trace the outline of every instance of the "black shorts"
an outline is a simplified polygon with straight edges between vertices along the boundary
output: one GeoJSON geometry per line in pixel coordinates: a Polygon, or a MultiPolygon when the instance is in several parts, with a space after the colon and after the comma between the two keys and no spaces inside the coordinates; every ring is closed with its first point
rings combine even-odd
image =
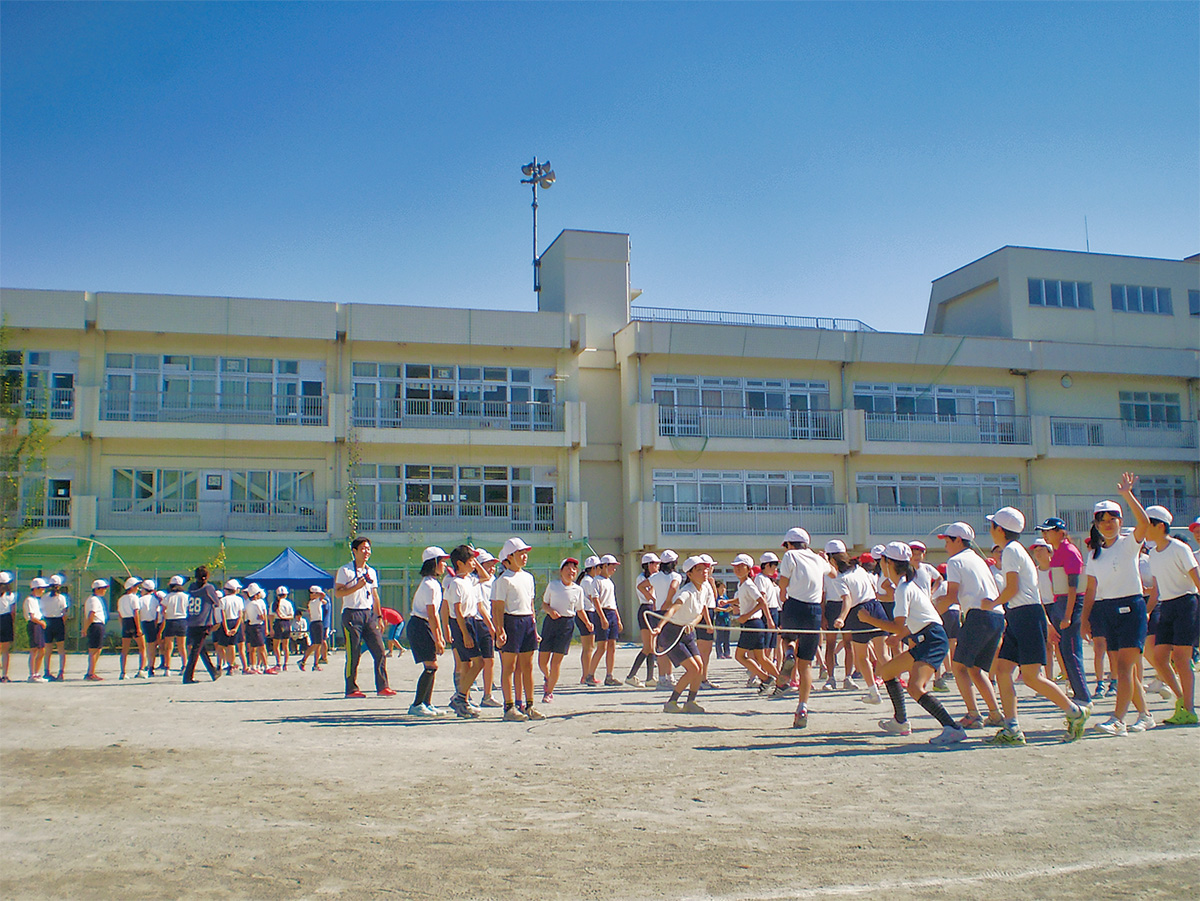
{"type": "Polygon", "coordinates": [[[1157,645],[1167,646],[1194,647],[1200,639],[1200,605],[1197,594],[1193,593],[1159,602],[1155,607],[1162,610],[1155,636],[1157,645]]]}
{"type": "Polygon", "coordinates": [[[140,626],[143,638],[147,643],[156,643],[158,639],[159,625],[156,620],[140,620],[140,626]]]}
{"type": "Polygon", "coordinates": [[[538,638],[535,617],[531,614],[515,614],[505,613],[503,625],[506,641],[500,652],[517,654],[534,652],[537,648],[538,638]]]}
{"type": "Polygon", "coordinates": [[[1044,666],[1046,658],[1047,635],[1046,616],[1040,604],[1030,604],[1022,606],[1008,608],[1005,615],[1005,627],[1002,641],[999,651],[999,658],[1021,666],[1035,664],[1044,666]]]}
{"type": "Polygon", "coordinates": [[[0,643],[11,643],[14,639],[14,615],[10,612],[4,614],[0,614],[0,643]]]}
{"type": "Polygon", "coordinates": [[[793,598],[787,598],[780,612],[780,627],[785,641],[797,640],[796,659],[811,662],[815,657],[820,643],[822,614],[821,604],[803,602],[793,598]]]}
{"type": "Polygon", "coordinates": [[[253,624],[246,624],[246,634],[247,644],[252,648],[256,648],[265,647],[266,641],[266,624],[261,622],[253,624]]]}
{"type": "Polygon", "coordinates": [[[835,624],[841,612],[842,604],[841,600],[835,601],[827,601],[823,606],[823,620],[824,628],[831,631],[835,630],[835,624]]]}
{"type": "Polygon", "coordinates": [[[752,619],[743,624],[738,636],[737,647],[742,650],[751,651],[762,650],[770,646],[774,633],[762,631],[765,627],[765,622],[761,616],[752,619]]]}
{"type": "Polygon", "coordinates": [[[308,630],[309,642],[315,645],[323,643],[325,640],[324,622],[318,620],[309,623],[308,630]]]}
{"type": "Polygon", "coordinates": [[[121,617],[122,628],[121,635],[122,639],[136,639],[140,634],[138,626],[138,622],[136,617],[121,617]]]}
{"type": "Polygon", "coordinates": [[[65,642],[65,619],[62,617],[45,617],[45,640],[47,644],[51,644],[65,642]]]}
{"type": "Polygon", "coordinates": [[[87,627],[87,646],[89,650],[96,650],[102,648],[105,635],[105,623],[93,622],[87,627]]]}
{"type": "Polygon", "coordinates": [[[683,627],[667,621],[660,633],[658,639],[658,647],[670,647],[667,656],[670,661],[677,666],[683,665],[688,658],[700,656],[694,632],[685,632],[681,635],[683,627]],[[679,636],[677,642],[675,636],[679,636]],[[671,642],[675,642],[673,648],[671,642]]]}
{"type": "Polygon", "coordinates": [[[573,625],[575,617],[562,616],[556,619],[546,615],[542,623],[542,635],[540,649],[544,654],[546,652],[563,655],[568,653],[573,633],[573,625]]]}
{"type": "Polygon", "coordinates": [[[698,624],[695,629],[696,638],[698,642],[713,642],[715,639],[715,635],[714,630],[708,627],[698,624]]]}
{"type": "Polygon", "coordinates": [[[658,617],[653,617],[647,616],[647,614],[656,612],[654,606],[650,604],[641,604],[638,609],[637,614],[637,619],[640,630],[651,630],[656,627],[659,621],[658,617]]]}
{"type": "Polygon", "coordinates": [[[467,648],[463,639],[456,616],[450,620],[452,643],[460,661],[465,662],[477,657],[486,658],[494,656],[494,643],[489,629],[483,619],[474,617],[466,619],[465,623],[473,643],[473,647],[467,648]]]}
{"type": "Polygon", "coordinates": [[[882,620],[886,618],[882,605],[877,599],[870,599],[852,608],[848,614],[844,626],[846,631],[852,633],[851,638],[853,644],[867,644],[873,639],[884,635],[884,632],[861,620],[859,614],[864,612],[873,617],[882,620]]]}
{"type": "Polygon", "coordinates": [[[275,618],[273,626],[273,640],[285,641],[291,638],[291,629],[292,621],[288,619],[275,618]]]}
{"type": "Polygon", "coordinates": [[[186,636],[186,619],[166,619],[163,625],[162,638],[177,638],[186,636]]]}
{"type": "Polygon", "coordinates": [[[26,624],[29,647],[32,649],[40,649],[46,647],[45,632],[44,627],[31,621],[27,621],[26,624]]]}
{"type": "Polygon", "coordinates": [[[943,616],[943,626],[948,640],[957,640],[960,629],[960,608],[955,607],[948,610],[943,616]]]}
{"type": "Polygon", "coordinates": [[[411,614],[405,625],[406,635],[414,661],[422,664],[435,661],[437,656],[436,645],[429,622],[425,618],[411,614]]]}
{"type": "Polygon", "coordinates": [[[1101,633],[1105,637],[1108,651],[1115,651],[1137,647],[1139,651],[1144,649],[1148,626],[1148,620],[1144,595],[1135,595],[1121,598],[1099,600],[1095,601],[1091,614],[1093,631],[1096,632],[1096,624],[1098,619],[1103,628],[1101,633]]]}
{"type": "Polygon", "coordinates": [[[600,642],[619,639],[619,633],[617,623],[618,619],[616,609],[607,608],[602,611],[606,621],[606,625],[602,627],[599,618],[600,614],[594,611],[588,615],[593,627],[595,640],[600,642]]]}
{"type": "MultiPolygon", "coordinates": [[[[581,638],[595,638],[594,626],[589,629],[582,621],[575,617],[576,628],[581,638]]],[[[588,625],[592,624],[593,613],[590,611],[585,611],[585,617],[588,621],[588,625]]]]}
{"type": "Polygon", "coordinates": [[[1001,611],[986,611],[978,608],[968,610],[961,626],[953,658],[954,662],[969,667],[989,670],[994,660],[1004,634],[1005,626],[1005,617],[1001,611]]]}

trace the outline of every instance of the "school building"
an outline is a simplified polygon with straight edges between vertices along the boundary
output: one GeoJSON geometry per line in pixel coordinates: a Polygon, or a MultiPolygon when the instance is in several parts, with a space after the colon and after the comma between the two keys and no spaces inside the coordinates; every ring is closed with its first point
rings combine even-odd
{"type": "Polygon", "coordinates": [[[543,254],[538,312],[3,288],[0,309],[6,329],[6,381],[31,419],[50,426],[44,465],[15,475],[38,541],[13,548],[3,566],[23,572],[95,569],[118,573],[109,549],[138,574],[167,573],[220,558],[230,576],[253,570],[290,545],[326,569],[343,563],[350,534],[370,536],[392,605],[404,608],[421,546],[470,542],[496,550],[513,533],[536,545],[535,568],[544,575],[563,554],[614,553],[624,562],[623,608],[631,625],[633,575],[644,550],[706,551],[724,564],[738,552],[776,549],[786,528],[801,524],[819,544],[835,536],[857,551],[893,539],[931,538],[942,524],[962,519],[982,530],[984,515],[1007,503],[1023,509],[1030,523],[1055,514],[1085,533],[1093,501],[1111,495],[1122,470],[1136,471],[1143,501],[1168,505],[1183,526],[1200,512],[1200,267],[1197,256],[1180,261],[1005,246],[934,281],[923,333],[882,333],[859,321],[720,311],[669,310],[635,303],[627,235],[565,230],[543,254]]]}

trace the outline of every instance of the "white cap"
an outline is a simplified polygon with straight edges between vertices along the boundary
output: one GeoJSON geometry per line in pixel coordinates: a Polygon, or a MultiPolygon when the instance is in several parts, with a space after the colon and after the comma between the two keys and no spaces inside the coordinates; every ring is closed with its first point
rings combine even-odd
{"type": "Polygon", "coordinates": [[[280,597],[289,595],[289,591],[287,587],[280,585],[275,590],[275,594],[280,597]]]}
{"type": "Polygon", "coordinates": [[[665,549],[660,556],[660,561],[663,563],[669,563],[679,561],[679,556],[675,551],[670,549],[665,549]]]}
{"type": "Polygon", "coordinates": [[[1161,521],[1170,526],[1173,521],[1173,517],[1168,509],[1160,505],[1153,505],[1146,508],[1145,512],[1149,518],[1161,521]]]}
{"type": "Polygon", "coordinates": [[[128,577],[123,584],[124,589],[128,590],[140,585],[142,580],[136,576],[128,577]]]}
{"type": "Polygon", "coordinates": [[[572,557],[563,558],[560,562],[559,568],[560,572],[568,563],[573,563],[578,566],[579,562],[578,559],[572,557]]]}
{"type": "Polygon", "coordinates": [[[743,553],[737,555],[733,560],[731,564],[733,566],[743,565],[749,568],[754,567],[754,561],[752,557],[747,554],[743,553]]]}
{"type": "Polygon", "coordinates": [[[30,582],[30,589],[43,589],[48,587],[47,581],[39,577],[34,577],[30,582]]]}
{"type": "Polygon", "coordinates": [[[959,521],[950,524],[938,534],[937,538],[958,538],[969,542],[975,540],[975,532],[969,524],[959,521]]]}
{"type": "Polygon", "coordinates": [[[651,563],[661,563],[660,558],[654,553],[650,552],[643,555],[640,562],[644,565],[651,563]]]}
{"type": "Polygon", "coordinates": [[[702,561],[711,566],[715,565],[716,561],[713,557],[706,553],[699,555],[701,557],[702,561]]]}
{"type": "Polygon", "coordinates": [[[477,550],[476,559],[482,565],[495,561],[497,558],[488,551],[484,549],[477,550]]]}
{"type": "Polygon", "coordinates": [[[795,543],[803,543],[808,544],[811,540],[808,532],[799,527],[795,527],[788,530],[783,540],[782,544],[795,543]]]}
{"type": "Polygon", "coordinates": [[[50,576],[48,581],[50,586],[61,586],[63,583],[63,578],[60,574],[55,574],[50,576]]]}
{"type": "Polygon", "coordinates": [[[499,556],[501,560],[505,560],[512,554],[517,552],[531,549],[531,546],[519,537],[510,537],[504,544],[499,556]]]}
{"type": "Polygon", "coordinates": [[[245,590],[248,596],[252,598],[262,594],[263,593],[261,587],[256,583],[250,583],[246,586],[245,590]]]}
{"type": "Polygon", "coordinates": [[[224,588],[226,591],[235,592],[240,591],[243,587],[239,581],[235,579],[230,579],[225,583],[224,588]]]}
{"type": "Polygon", "coordinates": [[[1095,504],[1093,510],[1094,515],[1106,512],[1114,513],[1119,516],[1123,516],[1123,510],[1119,504],[1111,500],[1105,500],[1095,504]]]}
{"type": "Polygon", "coordinates": [[[160,600],[164,600],[168,594],[165,591],[159,590],[154,592],[154,596],[160,600]]]}
{"type": "Polygon", "coordinates": [[[824,550],[828,554],[839,553],[843,553],[847,550],[845,545],[841,540],[833,539],[826,543],[824,550]]]}
{"type": "MultiPolygon", "coordinates": [[[[449,558],[449,556],[440,546],[430,546],[423,549],[421,557],[422,563],[435,559],[449,558]]],[[[479,553],[482,557],[482,552],[479,553]]]]}
{"type": "Polygon", "coordinates": [[[912,555],[910,546],[902,542],[890,542],[882,549],[882,555],[893,561],[900,562],[907,562],[911,561],[912,555]]]}
{"type": "Polygon", "coordinates": [[[772,552],[769,551],[762,554],[758,561],[760,565],[771,563],[779,563],[779,557],[772,552]]]}
{"type": "Polygon", "coordinates": [[[680,568],[686,573],[698,565],[708,565],[704,559],[698,555],[687,557],[680,568]]]}
{"type": "Polygon", "coordinates": [[[620,565],[620,561],[615,556],[610,554],[606,554],[601,557],[600,560],[601,565],[620,565]]]}
{"type": "Polygon", "coordinates": [[[168,586],[183,586],[185,583],[185,578],[181,575],[175,575],[169,578],[168,586]]]}
{"type": "Polygon", "coordinates": [[[155,581],[147,579],[141,582],[142,587],[148,591],[154,591],[157,587],[155,581]]]}
{"type": "Polygon", "coordinates": [[[1045,548],[1049,550],[1053,550],[1052,546],[1043,538],[1039,537],[1030,544],[1030,549],[1037,547],[1045,548]]]}
{"type": "Polygon", "coordinates": [[[0,571],[0,584],[9,584],[14,581],[14,577],[12,573],[7,571],[0,571]]]}
{"type": "Polygon", "coordinates": [[[873,557],[877,559],[881,557],[883,554],[885,547],[883,544],[877,544],[871,548],[870,552],[873,557]]]}
{"type": "Polygon", "coordinates": [[[309,589],[310,594],[318,594],[324,596],[326,593],[322,587],[317,585],[312,585],[309,589]]]}
{"type": "Polygon", "coordinates": [[[1007,506],[1002,508],[995,513],[986,517],[988,521],[1006,530],[1019,533],[1025,529],[1025,518],[1023,513],[1014,507],[1007,506]]]}
{"type": "Polygon", "coordinates": [[[587,570],[599,565],[600,565],[600,558],[594,555],[587,557],[583,562],[583,569],[587,570]]]}
{"type": "Polygon", "coordinates": [[[927,550],[927,546],[923,542],[919,540],[914,540],[908,543],[911,549],[925,551],[927,550]]]}
{"type": "Polygon", "coordinates": [[[109,588],[109,583],[105,580],[101,579],[97,579],[92,582],[92,591],[109,588]]]}

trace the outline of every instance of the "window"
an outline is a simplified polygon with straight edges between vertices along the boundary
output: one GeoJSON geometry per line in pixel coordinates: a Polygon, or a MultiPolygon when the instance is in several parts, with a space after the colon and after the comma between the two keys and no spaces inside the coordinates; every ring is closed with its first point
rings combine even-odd
{"type": "Polygon", "coordinates": [[[1121,391],[1119,395],[1121,419],[1128,424],[1150,427],[1168,427],[1179,428],[1181,421],[1181,412],[1180,395],[1176,393],[1144,392],[1131,392],[1121,391]]]}
{"type": "Polygon", "coordinates": [[[7,351],[0,372],[0,386],[5,402],[18,406],[24,418],[72,419],[74,415],[74,382],[78,369],[78,353],[72,352],[18,351],[7,351]]]}
{"type": "Polygon", "coordinates": [[[834,501],[833,473],[826,472],[654,470],[653,496],[655,501],[668,504],[698,504],[709,506],[752,508],[795,508],[832,505],[834,501]]]}
{"type": "Polygon", "coordinates": [[[799,411],[830,410],[829,381],[811,380],[755,379],[731,377],[706,377],[686,375],[652,377],[651,385],[653,402],[665,407],[703,407],[706,413],[717,413],[727,411],[741,415],[748,411],[753,415],[782,414],[784,410],[799,411]]]}
{"type": "Polygon", "coordinates": [[[1112,284],[1111,289],[1113,311],[1173,315],[1170,288],[1112,284]]]}
{"type": "Polygon", "coordinates": [[[198,473],[194,471],[158,469],[154,470],[114,469],[112,473],[112,496],[114,512],[148,512],[161,515],[166,514],[193,513],[197,510],[197,495],[198,473]]]}
{"type": "Polygon", "coordinates": [[[936,417],[940,420],[952,420],[957,417],[988,416],[1015,416],[1015,397],[1013,389],[988,386],[914,385],[882,383],[853,383],[853,408],[870,413],[936,417]]]}
{"type": "Polygon", "coordinates": [[[314,498],[314,473],[310,471],[232,471],[230,477],[232,512],[240,513],[294,512],[299,509],[298,505],[305,505],[303,512],[310,513],[314,498]]]}
{"type": "Polygon", "coordinates": [[[1093,309],[1092,290],[1092,283],[1030,278],[1028,284],[1029,302],[1031,306],[1049,307],[1069,309],[1093,309]]]}
{"type": "Polygon", "coordinates": [[[1019,477],[1015,475],[997,474],[872,473],[859,473],[856,478],[856,502],[879,507],[953,508],[979,510],[990,513],[1002,506],[1016,501],[1020,493],[1019,477]]]}
{"type": "Polygon", "coordinates": [[[1183,476],[1151,476],[1141,475],[1135,488],[1138,498],[1144,507],[1157,504],[1164,506],[1176,515],[1187,506],[1183,476]]]}
{"type": "Polygon", "coordinates": [[[1200,316],[1200,290],[1188,290],[1188,299],[1189,315],[1194,316],[1200,316]]]}

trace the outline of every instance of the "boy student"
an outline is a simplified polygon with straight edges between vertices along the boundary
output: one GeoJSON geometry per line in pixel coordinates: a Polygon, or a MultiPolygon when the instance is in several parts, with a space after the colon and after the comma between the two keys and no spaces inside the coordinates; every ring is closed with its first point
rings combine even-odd
{"type": "Polygon", "coordinates": [[[492,620],[498,630],[497,643],[501,650],[502,673],[501,678],[505,721],[541,720],[545,717],[533,707],[533,656],[537,647],[538,637],[533,608],[535,586],[533,576],[525,570],[531,546],[518,537],[511,537],[504,544],[499,557],[507,570],[494,580],[491,592],[492,620]],[[522,696],[525,702],[523,711],[515,704],[522,696]]]}
{"type": "Polygon", "coordinates": [[[1026,524],[1024,515],[1015,508],[1007,505],[988,517],[992,542],[1002,548],[1000,566],[1006,584],[991,605],[1006,608],[1004,633],[995,667],[996,677],[1004,712],[1005,724],[988,743],[999,745],[1025,745],[1025,738],[1017,719],[1017,701],[1014,674],[1019,667],[1023,683],[1064,711],[1067,730],[1063,741],[1075,741],[1082,737],[1090,710],[1071,701],[1056,684],[1046,679],[1042,672],[1046,659],[1048,625],[1039,590],[1037,568],[1019,540],[1026,524]]]}
{"type": "Polygon", "coordinates": [[[437,658],[446,650],[440,612],[444,602],[441,579],[445,574],[445,565],[449,557],[439,546],[429,546],[422,551],[421,580],[412,599],[410,615],[405,626],[413,659],[424,667],[417,683],[413,701],[408,710],[409,715],[423,717],[436,717],[444,714],[431,703],[437,668],[437,658]]]}
{"type": "Polygon", "coordinates": [[[780,610],[779,628],[782,632],[785,654],[785,667],[779,678],[787,678],[786,655],[791,650],[798,672],[798,702],[793,721],[793,728],[806,728],[808,721],[808,702],[812,686],[811,665],[818,649],[822,617],[821,600],[824,576],[833,571],[829,562],[809,548],[810,536],[804,529],[796,527],[787,531],[781,546],[786,550],[779,564],[779,596],[785,599],[780,610]]]}
{"type": "Polygon", "coordinates": [[[127,593],[135,596],[138,621],[142,638],[142,644],[145,650],[145,664],[147,677],[153,677],[156,663],[163,648],[160,637],[163,612],[161,600],[155,593],[140,594],[140,580],[132,576],[124,584],[127,593]],[[131,585],[136,579],[137,585],[131,585]]]}
{"type": "Polygon", "coordinates": [[[41,608],[42,599],[48,584],[44,579],[35,576],[30,583],[30,595],[26,597],[23,607],[29,645],[29,682],[45,682],[41,667],[46,653],[45,630],[46,622],[41,608]]]}
{"type": "Polygon", "coordinates": [[[243,623],[245,603],[241,595],[242,587],[237,580],[229,580],[225,585],[225,592],[220,601],[220,615],[221,621],[214,640],[218,653],[218,665],[224,663],[226,675],[232,674],[235,663],[235,656],[240,659],[242,672],[247,673],[247,662],[245,658],[244,631],[243,623]]]}
{"type": "Polygon", "coordinates": [[[470,701],[470,691],[474,681],[482,671],[484,654],[494,654],[493,636],[488,625],[479,613],[480,598],[478,582],[474,578],[475,552],[469,545],[459,545],[450,552],[449,558],[453,571],[443,590],[443,605],[457,662],[456,691],[448,706],[461,718],[477,718],[481,711],[470,701]]]}
{"type": "Polygon", "coordinates": [[[599,574],[594,583],[593,603],[595,608],[595,649],[589,665],[589,685],[598,685],[595,675],[602,656],[605,662],[606,670],[605,686],[613,687],[623,684],[614,675],[616,644],[622,630],[622,625],[615,596],[615,586],[611,578],[620,564],[613,555],[608,554],[601,556],[599,574]]]}
{"type": "Polygon", "coordinates": [[[250,674],[268,674],[266,646],[266,624],[268,615],[265,599],[265,593],[257,583],[250,583],[245,590],[247,598],[244,608],[244,623],[250,674]]]}
{"type": "MultiPolygon", "coordinates": [[[[171,576],[168,586],[169,590],[163,602],[163,613],[164,617],[160,639],[164,644],[162,648],[163,660],[163,675],[169,675],[172,655],[177,651],[180,657],[180,670],[184,667],[187,658],[186,641],[189,595],[184,589],[184,580],[181,575],[171,576]]],[[[142,582],[141,590],[153,593],[155,589],[155,583],[149,579],[142,582]]]]}
{"type": "Polygon", "coordinates": [[[299,665],[300,670],[304,672],[309,656],[313,657],[312,672],[320,671],[320,662],[325,652],[325,639],[324,620],[325,608],[328,603],[327,595],[320,586],[312,585],[309,589],[308,614],[308,628],[309,644],[299,665]]]}
{"type": "Polygon", "coordinates": [[[553,702],[553,693],[558,681],[562,662],[569,648],[575,620],[582,623],[588,619],[583,609],[583,591],[575,582],[579,566],[579,560],[568,557],[561,561],[558,579],[550,580],[543,595],[542,610],[546,615],[542,624],[542,637],[538,659],[538,665],[544,677],[543,696],[542,701],[547,704],[553,702]]]}
{"type": "Polygon", "coordinates": [[[131,648],[131,642],[136,644],[139,656],[139,665],[134,677],[139,678],[144,676],[143,670],[150,666],[152,671],[153,660],[147,658],[145,641],[139,626],[139,606],[140,596],[137,591],[142,580],[131,576],[124,583],[125,592],[118,599],[117,610],[122,625],[119,680],[125,680],[127,659],[131,648]]]}
{"type": "Polygon", "coordinates": [[[88,681],[100,681],[104,679],[96,673],[96,668],[102,648],[107,617],[107,604],[104,596],[109,586],[107,581],[99,579],[92,582],[92,594],[84,603],[83,609],[85,620],[82,628],[87,639],[88,655],[88,669],[84,678],[88,681]]]}
{"type": "Polygon", "coordinates": [[[48,592],[43,598],[42,605],[44,618],[46,622],[46,637],[47,649],[44,658],[44,678],[48,681],[63,681],[66,656],[65,646],[66,628],[65,623],[70,604],[70,598],[64,589],[62,575],[54,574],[48,579],[48,592]],[[51,661],[56,651],[59,659],[57,677],[50,673],[51,661]]]}
{"type": "Polygon", "coordinates": [[[954,604],[959,604],[964,616],[950,667],[968,712],[958,723],[963,729],[977,729],[985,726],[1002,726],[1004,722],[988,675],[1004,634],[1004,615],[1002,610],[994,609],[993,602],[999,593],[995,580],[983,558],[971,548],[976,534],[966,522],[953,522],[938,537],[943,540],[949,558],[946,564],[946,594],[938,601],[937,610],[942,615],[954,604]],[[986,722],[979,714],[975,697],[976,688],[990,712],[986,722]]]}
{"type": "MultiPolygon", "coordinates": [[[[490,606],[491,590],[494,582],[498,559],[484,549],[476,549],[474,560],[474,576],[481,601],[479,611],[487,626],[490,634],[495,636],[497,629],[491,618],[490,606]]],[[[481,684],[483,695],[479,707],[500,708],[502,703],[493,697],[495,684],[494,674],[495,664],[495,653],[482,656],[481,684]]]]}
{"type": "Polygon", "coordinates": [[[380,630],[380,614],[381,604],[377,588],[378,582],[377,572],[367,564],[372,553],[369,539],[360,536],[351,541],[352,561],[339,569],[335,581],[335,596],[342,600],[342,623],[345,636],[346,667],[345,674],[345,698],[365,698],[357,685],[357,674],[364,641],[373,659],[376,692],[379,697],[395,696],[396,692],[389,687],[386,669],[385,651],[380,630]]]}

